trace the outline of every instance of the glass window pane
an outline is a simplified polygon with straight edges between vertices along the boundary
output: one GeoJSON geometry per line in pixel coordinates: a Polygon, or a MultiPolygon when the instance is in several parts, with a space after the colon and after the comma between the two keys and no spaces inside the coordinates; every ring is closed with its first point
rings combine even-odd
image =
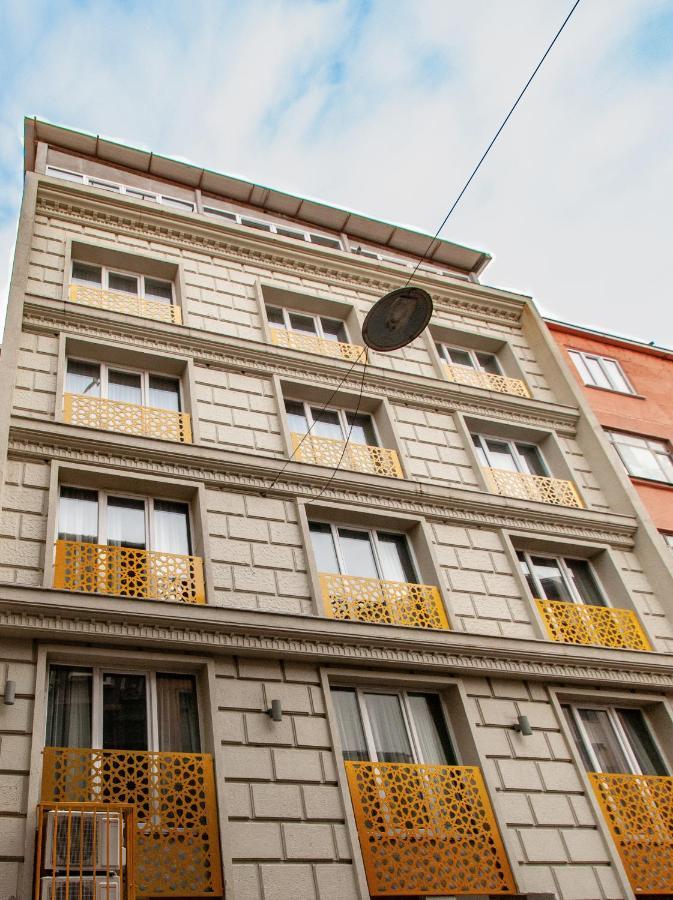
{"type": "Polygon", "coordinates": [[[526,580],[529,589],[533,597],[537,597],[539,589],[538,588],[532,573],[529,567],[525,554],[521,551],[517,551],[517,557],[523,574],[526,580]]]}
{"type": "Polygon", "coordinates": [[[153,535],[152,550],[176,554],[191,555],[191,545],[189,523],[189,512],[187,504],[157,499],[154,503],[153,535]]]}
{"type": "Polygon", "coordinates": [[[340,441],[346,439],[343,433],[339,416],[337,411],[318,408],[311,408],[311,414],[315,423],[312,433],[318,436],[338,440],[340,441]]]}
{"type": "Polygon", "coordinates": [[[159,751],[165,752],[200,753],[200,742],[196,685],[194,676],[188,675],[158,673],[156,677],[159,742],[159,751]]]}
{"type": "Polygon", "coordinates": [[[420,762],[429,765],[454,765],[456,761],[446,725],[439,697],[435,694],[408,694],[408,700],[409,708],[418,740],[420,755],[420,762]]]}
{"type": "Polygon", "coordinates": [[[171,207],[187,211],[194,211],[194,205],[192,202],[162,195],[161,200],[162,204],[171,207]]]}
{"type": "Polygon", "coordinates": [[[102,180],[91,178],[89,178],[89,185],[94,187],[112,191],[115,192],[120,192],[121,190],[120,185],[102,180]]]}
{"type": "Polygon", "coordinates": [[[456,348],[447,348],[447,353],[451,363],[455,365],[460,365],[466,367],[474,368],[474,361],[468,351],[456,348]]]}
{"type": "Polygon", "coordinates": [[[584,383],[588,385],[594,384],[592,375],[585,363],[584,358],[580,352],[570,350],[569,353],[570,358],[578,371],[584,383]]]}
{"type": "Polygon", "coordinates": [[[60,490],[59,511],[59,540],[64,540],[91,543],[97,543],[98,537],[98,495],[96,491],[86,490],[64,486],[60,490]]]}
{"type": "Polygon", "coordinates": [[[339,573],[340,570],[335,548],[331,529],[329,525],[317,523],[310,523],[310,532],[312,545],[317,567],[319,572],[330,573],[339,573]]]}
{"type": "Polygon", "coordinates": [[[656,746],[641,710],[628,708],[617,710],[620,721],[627,735],[629,742],[643,774],[648,775],[666,776],[669,772],[656,746]]]}
{"type": "Polygon", "coordinates": [[[269,223],[263,222],[245,217],[241,217],[240,223],[245,226],[265,231],[271,231],[271,226],[269,223]]]}
{"type": "Polygon", "coordinates": [[[537,578],[540,583],[543,595],[541,599],[558,600],[572,603],[574,599],[557,560],[553,558],[534,556],[530,558],[537,578]]]}
{"type": "Polygon", "coordinates": [[[417,579],[411,559],[406,539],[403,535],[389,534],[380,532],[377,534],[378,540],[378,548],[382,569],[382,579],[410,583],[417,583],[417,579]]]}
{"type": "Polygon", "coordinates": [[[607,773],[614,773],[629,774],[632,770],[622,748],[606,711],[593,709],[579,709],[579,714],[583,724],[591,747],[599,765],[599,771],[607,773]]]}
{"type": "Polygon", "coordinates": [[[137,373],[132,373],[109,369],[108,374],[108,399],[116,401],[125,402],[135,404],[142,404],[141,376],[137,373]]]}
{"type": "Polygon", "coordinates": [[[47,166],[46,170],[46,174],[50,176],[60,178],[64,180],[81,183],[85,180],[83,174],[72,172],[55,167],[47,166]]]}
{"type": "Polygon", "coordinates": [[[157,195],[151,192],[141,190],[129,187],[126,187],[124,192],[130,195],[136,197],[154,202],[158,202],[159,199],[157,195]]]}
{"type": "Polygon", "coordinates": [[[101,267],[74,261],[72,267],[72,281],[79,284],[102,286],[102,271],[101,267]]]}
{"type": "Polygon", "coordinates": [[[611,386],[617,391],[631,393],[631,389],[618,363],[613,360],[604,358],[602,361],[604,369],[609,379],[611,386]]]}
{"type": "Polygon", "coordinates": [[[285,324],[282,309],[270,306],[265,307],[268,323],[273,327],[285,328],[285,324]]]}
{"type": "Polygon", "coordinates": [[[180,412],[180,384],[178,379],[164,377],[162,376],[151,375],[149,378],[149,405],[156,408],[180,412]]]}
{"type": "Polygon", "coordinates": [[[118,273],[110,272],[108,276],[108,286],[110,290],[120,292],[138,295],[138,278],[134,276],[118,273]]]}
{"type": "Polygon", "coordinates": [[[485,442],[488,453],[489,465],[495,468],[515,472],[518,470],[512,451],[507,443],[487,438],[485,442]]]}
{"type": "Polygon", "coordinates": [[[399,697],[394,694],[367,693],[365,699],[377,757],[379,762],[411,763],[415,761],[403,716],[399,697]]]}
{"type": "Polygon", "coordinates": [[[310,233],[311,244],[312,243],[337,249],[341,249],[341,244],[338,239],[310,233]]]}
{"type": "Polygon", "coordinates": [[[341,551],[346,571],[345,573],[357,577],[380,578],[376,565],[369,533],[340,528],[338,529],[341,551]]]}
{"type": "Polygon", "coordinates": [[[145,503],[141,500],[119,497],[107,497],[107,546],[120,546],[138,549],[146,549],[145,518],[145,503]]]}
{"type": "Polygon", "coordinates": [[[610,384],[606,375],[601,367],[599,360],[590,356],[585,356],[584,358],[585,364],[589,372],[594,385],[605,388],[610,388],[610,384]]]}
{"type": "Polygon", "coordinates": [[[68,393],[79,394],[85,394],[92,397],[100,397],[100,391],[101,387],[100,378],[100,366],[97,364],[68,359],[67,368],[65,390],[68,393]]]}
{"type": "Polygon", "coordinates": [[[472,439],[473,443],[478,459],[479,463],[483,466],[490,466],[490,463],[484,450],[480,437],[477,435],[472,435],[472,439]]]}
{"type": "Polygon", "coordinates": [[[348,339],[345,328],[343,323],[339,321],[325,318],[321,318],[321,323],[323,335],[326,339],[340,342],[347,343],[348,339]]]}
{"type": "Polygon", "coordinates": [[[589,755],[582,736],[570,707],[564,705],[562,708],[567,722],[571,730],[576,746],[579,751],[584,766],[587,771],[593,771],[595,767],[589,755]]]}
{"type": "Polygon", "coordinates": [[[634,476],[654,480],[663,480],[664,476],[664,471],[658,462],[657,457],[653,451],[646,447],[637,446],[621,441],[618,442],[619,452],[629,473],[634,476]]]}
{"type": "Polygon", "coordinates": [[[547,472],[538,449],[535,446],[526,444],[517,444],[517,449],[521,458],[524,469],[527,474],[545,476],[547,472]]]}
{"type": "Polygon", "coordinates": [[[358,414],[357,416],[351,412],[346,412],[346,418],[350,432],[350,439],[353,443],[364,444],[370,446],[377,446],[378,444],[371,417],[367,415],[358,414]]]}
{"type": "Polygon", "coordinates": [[[148,750],[146,679],[143,674],[130,674],[104,673],[103,678],[103,749],[148,750]]]}
{"type": "Polygon", "coordinates": [[[229,220],[236,221],[236,214],[232,212],[215,208],[214,207],[204,206],[203,209],[204,213],[221,217],[229,220]]]}
{"type": "Polygon", "coordinates": [[[93,675],[91,669],[62,666],[51,666],[49,673],[47,723],[45,745],[55,747],[91,748],[92,701],[92,685],[93,675]]]}
{"type": "Polygon", "coordinates": [[[292,330],[303,333],[316,334],[317,330],[315,320],[311,317],[294,313],[290,313],[289,316],[290,326],[292,330]]]}
{"type": "Polygon", "coordinates": [[[303,404],[297,401],[285,400],[285,406],[289,430],[294,433],[301,434],[305,434],[308,430],[308,425],[303,404]]]}
{"type": "Polygon", "coordinates": [[[586,560],[566,559],[565,562],[575,588],[582,603],[590,605],[605,606],[600,590],[592,572],[590,564],[586,560]]]}
{"type": "Polygon", "coordinates": [[[485,353],[477,353],[476,355],[480,368],[484,371],[493,374],[500,374],[500,367],[496,358],[493,354],[485,353]]]}
{"type": "Polygon", "coordinates": [[[277,227],[276,232],[280,235],[290,238],[303,241],[306,239],[303,232],[293,230],[282,227],[277,227]]]}
{"type": "Polygon", "coordinates": [[[348,760],[368,760],[368,754],[364,732],[355,691],[341,688],[333,688],[331,692],[343,750],[343,759],[348,760]]]}
{"type": "Polygon", "coordinates": [[[172,302],[173,297],[172,286],[172,282],[145,277],[144,281],[145,297],[169,304],[172,302]]]}

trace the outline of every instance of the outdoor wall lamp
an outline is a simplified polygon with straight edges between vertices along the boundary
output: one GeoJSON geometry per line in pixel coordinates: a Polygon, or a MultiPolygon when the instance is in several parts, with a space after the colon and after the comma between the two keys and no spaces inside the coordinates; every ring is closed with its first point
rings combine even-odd
{"type": "Polygon", "coordinates": [[[529,736],[533,734],[533,730],[530,724],[528,717],[524,715],[517,715],[517,724],[512,726],[513,730],[519,733],[523,736],[529,736]]]}
{"type": "Polygon", "coordinates": [[[266,710],[266,714],[270,716],[272,721],[277,722],[282,722],[282,704],[280,699],[273,699],[271,702],[271,706],[266,710]]]}
{"type": "Polygon", "coordinates": [[[5,683],[3,698],[4,705],[12,705],[15,703],[16,689],[16,682],[12,680],[6,680],[5,683]]]}

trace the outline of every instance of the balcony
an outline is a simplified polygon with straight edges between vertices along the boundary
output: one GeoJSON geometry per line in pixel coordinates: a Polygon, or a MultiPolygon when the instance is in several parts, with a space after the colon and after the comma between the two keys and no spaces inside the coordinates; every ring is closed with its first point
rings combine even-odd
{"type": "Polygon", "coordinates": [[[270,342],[274,345],[308,352],[352,362],[365,361],[366,357],[366,352],[364,347],[347,343],[325,339],[320,336],[297,332],[282,328],[268,328],[270,342]]]}
{"type": "Polygon", "coordinates": [[[191,419],[189,414],[131,403],[86,396],[81,394],[64,393],[64,421],[70,424],[119,433],[137,435],[184,443],[192,443],[191,419]]]}
{"type": "Polygon", "coordinates": [[[54,588],[65,590],[105,594],[141,599],[151,599],[199,604],[205,604],[205,593],[202,560],[198,557],[123,547],[63,540],[57,540],[56,545],[54,576],[54,588]]]}
{"type": "Polygon", "coordinates": [[[491,468],[482,467],[490,492],[500,495],[520,499],[546,503],[565,507],[584,508],[573,482],[567,480],[491,468]]]}
{"type": "Polygon", "coordinates": [[[589,772],[588,776],[635,894],[673,896],[673,777],[594,773],[589,772]]]}
{"type": "Polygon", "coordinates": [[[342,620],[352,620],[371,623],[448,630],[448,622],[438,589],[434,586],[357,577],[336,574],[320,573],[321,592],[328,616],[342,620]]]}
{"type": "Polygon", "coordinates": [[[222,883],[215,787],[211,755],[207,754],[112,750],[44,748],[41,799],[43,803],[56,803],[60,805],[89,803],[132,806],[135,822],[133,846],[135,886],[137,897],[222,897],[222,883]]]}
{"type": "Polygon", "coordinates": [[[303,462],[334,468],[338,466],[354,471],[396,478],[404,478],[397,453],[393,450],[367,445],[348,442],[311,435],[303,435],[292,432],[291,436],[293,451],[293,458],[303,462]]]}
{"type": "Polygon", "coordinates": [[[101,309],[163,322],[182,324],[181,308],[176,305],[143,298],[137,296],[86,285],[71,284],[69,291],[69,301],[101,309]]]}
{"type": "Polygon", "coordinates": [[[652,649],[635,613],[629,610],[598,606],[577,604],[569,602],[536,599],[535,601],[551,640],[565,643],[647,651],[652,649]]]}
{"type": "Polygon", "coordinates": [[[480,388],[496,392],[509,394],[526,398],[530,398],[530,393],[522,380],[498,374],[494,374],[459,365],[444,363],[443,366],[447,379],[456,383],[480,388]]]}
{"type": "Polygon", "coordinates": [[[513,878],[479,767],[464,766],[436,766],[346,761],[345,766],[370,894],[374,896],[482,894],[516,894],[513,878]]]}

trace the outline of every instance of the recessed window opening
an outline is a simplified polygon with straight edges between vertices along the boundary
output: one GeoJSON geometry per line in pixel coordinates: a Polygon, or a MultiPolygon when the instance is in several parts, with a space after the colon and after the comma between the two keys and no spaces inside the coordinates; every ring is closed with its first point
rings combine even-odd
{"type": "Polygon", "coordinates": [[[631,476],[650,480],[673,483],[673,454],[669,443],[663,440],[653,439],[625,433],[606,430],[607,435],[628,472],[631,476]]]}
{"type": "Polygon", "coordinates": [[[185,211],[193,212],[195,207],[193,202],[151,191],[132,187],[127,185],[88,175],[71,171],[56,166],[46,166],[46,175],[70,181],[86,184],[90,186],[128,195],[138,199],[148,200],[185,211]]]}
{"type": "Polygon", "coordinates": [[[180,387],[179,379],[139,370],[134,370],[86,360],[68,358],[66,368],[65,392],[179,412],[181,412],[180,387]]]}
{"type": "Polygon", "coordinates": [[[305,402],[285,399],[285,407],[290,431],[302,435],[307,433],[311,428],[311,434],[320,437],[343,441],[349,440],[354,443],[372,446],[380,446],[372,416],[342,409],[317,407],[305,402]]]}
{"type": "Polygon", "coordinates": [[[408,583],[418,584],[417,570],[405,535],[374,529],[357,529],[312,521],[309,525],[314,555],[320,572],[408,583]]]}
{"type": "Polygon", "coordinates": [[[304,334],[320,337],[326,340],[344,343],[349,343],[347,331],[344,322],[326,317],[290,310],[286,308],[273,306],[266,304],[265,308],[268,322],[271,328],[277,328],[304,334]]]}
{"type": "Polygon", "coordinates": [[[624,373],[619,362],[612,358],[573,349],[569,349],[568,353],[583,381],[586,385],[603,388],[612,391],[631,394],[635,393],[624,373]]]}
{"type": "Polygon", "coordinates": [[[244,226],[277,234],[285,237],[335,249],[342,249],[341,239],[305,230],[279,225],[270,221],[233,212],[204,204],[203,212],[208,215],[224,218],[244,226]]]}
{"type": "Polygon", "coordinates": [[[587,560],[541,554],[518,550],[517,555],[521,569],[533,597],[539,599],[554,600],[594,606],[607,606],[606,601],[590,564],[587,560]]]}
{"type": "Polygon", "coordinates": [[[498,375],[502,373],[501,368],[495,355],[490,353],[477,351],[470,349],[454,347],[443,343],[438,342],[436,345],[437,352],[442,360],[450,365],[462,366],[486,373],[498,375]]]}
{"type": "Polygon", "coordinates": [[[96,287],[106,290],[138,297],[166,304],[173,304],[173,286],[171,282],[166,280],[92,264],[77,261],[73,261],[71,283],[91,287],[96,287]]]}
{"type": "Polygon", "coordinates": [[[549,472],[541,453],[536,445],[524,442],[491,437],[484,435],[473,434],[472,439],[480,464],[485,467],[525,474],[540,476],[549,476],[549,472]]]}

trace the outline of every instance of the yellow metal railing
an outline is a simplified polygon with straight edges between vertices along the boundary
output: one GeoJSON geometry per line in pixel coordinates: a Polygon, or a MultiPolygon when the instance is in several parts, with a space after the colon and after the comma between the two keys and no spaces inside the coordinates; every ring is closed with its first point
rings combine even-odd
{"type": "Polygon", "coordinates": [[[202,560],[198,557],[123,547],[64,540],[57,540],[56,545],[54,576],[54,587],[58,589],[124,596],[139,599],[152,599],[200,604],[205,604],[205,593],[202,560]]]}
{"type": "Polygon", "coordinates": [[[129,805],[133,807],[135,820],[135,884],[138,897],[222,897],[222,884],[216,799],[212,760],[209,754],[67,748],[44,748],[41,799],[48,803],[85,803],[90,802],[129,805]]]}
{"type": "Polygon", "coordinates": [[[491,492],[505,496],[521,499],[547,503],[560,506],[584,508],[573,481],[491,468],[483,466],[483,471],[488,485],[491,492]]]}
{"type": "Polygon", "coordinates": [[[382,475],[397,478],[404,478],[397,453],[393,450],[375,446],[354,443],[311,435],[303,435],[296,433],[291,433],[293,449],[293,458],[299,461],[336,468],[337,466],[355,471],[376,475],[382,475]]]}
{"type": "Polygon", "coordinates": [[[364,347],[347,343],[329,340],[318,336],[292,331],[282,328],[270,328],[268,330],[270,342],[275,345],[305,351],[335,358],[340,358],[352,362],[360,361],[364,363],[366,358],[366,352],[364,347]]]}
{"type": "Polygon", "coordinates": [[[79,284],[71,284],[69,291],[69,301],[95,307],[106,310],[150,319],[178,324],[182,324],[181,308],[174,304],[143,298],[137,296],[79,284]]]}
{"type": "Polygon", "coordinates": [[[522,380],[501,375],[485,372],[466,366],[444,363],[444,369],[449,381],[503,393],[529,398],[530,394],[526,386],[522,380]]]}
{"type": "Polygon", "coordinates": [[[650,644],[635,613],[629,610],[551,600],[536,599],[535,601],[551,640],[566,643],[648,651],[652,649],[650,644]]]}
{"type": "Polygon", "coordinates": [[[137,404],[94,397],[78,394],[64,393],[64,420],[70,424],[127,434],[133,434],[186,443],[192,443],[191,419],[188,413],[144,406],[137,404]]]}
{"type": "Polygon", "coordinates": [[[336,574],[320,573],[321,591],[328,615],[337,619],[447,630],[449,626],[438,588],[429,585],[389,581],[336,574]]]}
{"type": "Polygon", "coordinates": [[[374,896],[414,895],[509,894],[517,892],[480,769],[468,766],[436,766],[346,761],[345,766],[370,894],[374,896]]]}
{"type": "Polygon", "coordinates": [[[590,773],[589,778],[635,894],[673,896],[673,778],[669,776],[648,776],[628,774],[590,773]]]}

